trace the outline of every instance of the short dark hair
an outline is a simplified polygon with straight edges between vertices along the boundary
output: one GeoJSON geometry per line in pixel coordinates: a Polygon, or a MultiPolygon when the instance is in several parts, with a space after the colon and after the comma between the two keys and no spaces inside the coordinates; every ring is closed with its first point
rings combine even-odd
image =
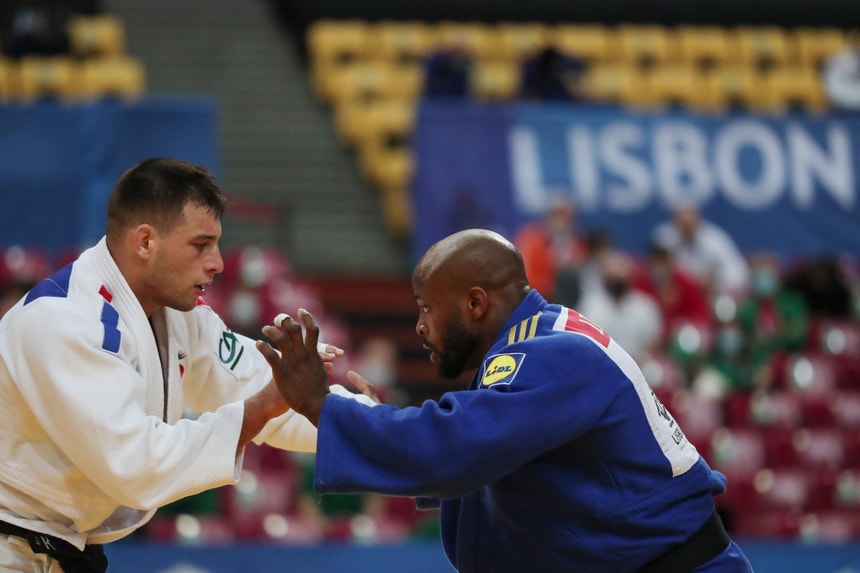
{"type": "Polygon", "coordinates": [[[137,223],[148,222],[160,231],[169,231],[180,219],[186,204],[207,208],[220,220],[226,209],[226,199],[211,173],[204,167],[172,158],[152,158],[133,166],[119,178],[108,200],[107,215],[107,235],[114,235],[126,228],[137,223]]]}

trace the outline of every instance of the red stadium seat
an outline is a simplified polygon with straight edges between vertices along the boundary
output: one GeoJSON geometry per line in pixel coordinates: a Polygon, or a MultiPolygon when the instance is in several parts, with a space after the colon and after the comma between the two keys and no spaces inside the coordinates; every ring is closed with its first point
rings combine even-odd
{"type": "Polygon", "coordinates": [[[742,538],[795,539],[800,531],[801,512],[767,509],[763,510],[746,507],[738,510],[733,517],[734,526],[732,533],[735,537],[742,538]]]}
{"type": "Polygon", "coordinates": [[[798,462],[808,467],[835,469],[841,467],[845,458],[845,445],[842,432],[838,429],[832,428],[801,428],[794,433],[793,442],[798,462]]]}
{"type": "Polygon", "coordinates": [[[850,390],[844,390],[833,393],[830,398],[830,408],[835,423],[839,426],[846,429],[860,430],[860,389],[852,391],[850,390]]]}
{"type": "Polygon", "coordinates": [[[800,398],[797,393],[782,391],[758,392],[752,395],[749,404],[749,415],[756,426],[762,427],[797,428],[802,422],[802,410],[800,398]]]}
{"type": "Polygon", "coordinates": [[[765,467],[765,460],[766,452],[764,440],[760,432],[751,429],[739,428],[721,428],[713,434],[711,446],[711,465],[717,470],[725,474],[730,480],[734,479],[750,481],[756,473],[765,467]]]}

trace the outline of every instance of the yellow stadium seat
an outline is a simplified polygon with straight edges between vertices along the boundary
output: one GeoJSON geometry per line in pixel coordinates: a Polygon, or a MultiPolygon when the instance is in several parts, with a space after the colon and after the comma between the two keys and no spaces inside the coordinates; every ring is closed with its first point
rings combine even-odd
{"type": "Polygon", "coordinates": [[[345,102],[337,106],[335,110],[335,124],[338,135],[343,142],[352,147],[359,147],[372,140],[392,141],[407,141],[411,135],[415,123],[416,99],[399,99],[385,98],[368,101],[359,101],[345,102]]]}
{"type": "Polygon", "coordinates": [[[641,67],[650,67],[668,62],[671,58],[672,51],[671,46],[671,34],[664,26],[638,25],[623,24],[616,27],[613,37],[610,41],[610,47],[614,46],[616,57],[620,62],[641,67]]]}
{"type": "Polygon", "coordinates": [[[795,48],[796,56],[795,60],[797,64],[820,69],[825,61],[831,56],[847,48],[848,42],[845,32],[837,28],[798,28],[792,32],[793,44],[795,48]]]}
{"type": "Polygon", "coordinates": [[[767,105],[762,98],[762,78],[754,68],[743,65],[717,67],[707,71],[703,76],[699,102],[701,106],[713,109],[732,108],[759,109],[767,105]]]}
{"type": "Polygon", "coordinates": [[[550,29],[548,33],[548,42],[561,53],[570,56],[580,58],[590,63],[600,63],[607,62],[610,58],[611,52],[609,40],[609,33],[606,27],[602,25],[589,25],[561,24],[550,29]]]}
{"type": "Polygon", "coordinates": [[[660,106],[677,105],[693,107],[699,102],[699,95],[701,91],[702,77],[702,72],[691,65],[676,65],[668,64],[653,69],[645,73],[644,77],[646,87],[643,101],[647,101],[660,106]]]}
{"type": "Polygon", "coordinates": [[[389,233],[396,238],[402,239],[406,239],[410,237],[412,232],[412,209],[410,193],[408,188],[404,187],[386,187],[381,189],[381,194],[384,220],[389,233]]]}
{"type": "Polygon", "coordinates": [[[679,26],[676,31],[678,49],[680,53],[680,60],[690,65],[707,68],[728,63],[730,56],[726,29],[719,26],[679,26]]]}
{"type": "Polygon", "coordinates": [[[117,97],[132,99],[142,96],[145,91],[145,73],[143,64],[138,60],[134,58],[122,56],[123,57],[98,58],[87,60],[81,64],[81,92],[83,96],[90,98],[117,97]]]}
{"type": "Polygon", "coordinates": [[[374,56],[396,63],[410,63],[421,60],[432,50],[433,40],[432,30],[425,23],[416,21],[410,22],[403,22],[383,21],[372,27],[371,32],[374,56]]]}
{"type": "Polygon", "coordinates": [[[316,89],[324,101],[331,104],[360,99],[368,100],[383,97],[417,98],[423,89],[424,70],[419,64],[399,65],[380,60],[372,61],[362,61],[329,69],[325,75],[318,74],[315,79],[316,89]]]}
{"type": "Polygon", "coordinates": [[[414,160],[413,153],[408,146],[388,146],[382,141],[371,141],[359,148],[359,161],[362,174],[369,182],[380,188],[407,188],[411,182],[414,171],[414,160]]]}
{"type": "Polygon", "coordinates": [[[518,61],[478,61],[472,67],[469,79],[469,94],[477,100],[506,100],[515,98],[519,92],[521,76],[521,69],[518,61]]]}
{"type": "Polygon", "coordinates": [[[30,101],[41,98],[57,98],[65,100],[75,99],[80,96],[80,68],[78,64],[72,57],[25,57],[20,60],[17,67],[17,80],[14,84],[13,96],[19,99],[30,101]]]}
{"type": "Polygon", "coordinates": [[[12,81],[13,83],[13,63],[8,59],[0,57],[0,102],[5,102],[11,98],[13,90],[12,81]]]}
{"type": "Polygon", "coordinates": [[[774,26],[751,27],[743,26],[735,29],[730,35],[732,48],[736,51],[734,61],[763,70],[788,64],[790,60],[790,51],[789,42],[786,32],[781,28],[774,26]]]}
{"type": "Polygon", "coordinates": [[[650,103],[646,95],[644,75],[636,66],[629,64],[604,64],[590,68],[586,74],[584,85],[587,98],[599,101],[629,105],[646,105],[650,103]]]}
{"type": "Polygon", "coordinates": [[[548,31],[545,25],[538,23],[500,23],[495,26],[495,35],[497,39],[497,57],[518,62],[533,57],[543,50],[548,44],[548,31]]]}
{"type": "Polygon", "coordinates": [[[480,23],[443,21],[436,25],[433,34],[433,49],[441,50],[461,49],[476,59],[490,59],[494,57],[498,49],[493,32],[489,25],[480,23]]]}
{"type": "Polygon", "coordinates": [[[71,18],[68,25],[68,30],[71,50],[74,55],[82,57],[105,57],[122,55],[126,52],[125,41],[126,34],[123,21],[117,16],[103,14],[101,15],[82,15],[71,18]]]}
{"type": "Polygon", "coordinates": [[[825,110],[828,106],[828,100],[822,86],[820,76],[816,69],[805,66],[782,66],[766,73],[762,80],[763,89],[762,94],[764,106],[776,112],[781,112],[793,107],[819,112],[825,110]]]}
{"type": "Polygon", "coordinates": [[[334,20],[324,19],[315,21],[309,26],[306,37],[309,58],[315,65],[324,66],[346,63],[367,57],[371,39],[369,26],[366,22],[359,20],[334,20]]]}

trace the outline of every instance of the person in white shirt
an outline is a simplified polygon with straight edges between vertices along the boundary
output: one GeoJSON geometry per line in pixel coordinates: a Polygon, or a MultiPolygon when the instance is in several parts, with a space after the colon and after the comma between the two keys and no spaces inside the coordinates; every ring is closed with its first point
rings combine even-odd
{"type": "MultiPolygon", "coordinates": [[[[246,445],[251,441],[297,451],[316,451],[316,428],[287,405],[272,382],[272,371],[253,341],[231,331],[200,296],[224,266],[218,245],[226,199],[206,169],[174,159],[156,158],[135,165],[120,178],[108,200],[106,236],[72,263],[32,288],[0,321],[0,571],[101,572],[108,566],[101,544],[125,537],[147,522],[159,507],[181,498],[238,481],[246,445]],[[183,418],[184,407],[203,413],[196,419],[183,418]]],[[[335,386],[333,391],[374,404],[372,400],[335,386]]],[[[330,361],[339,350],[326,345],[321,351],[330,361]]]]}
{"type": "Polygon", "coordinates": [[[661,342],[663,319],[659,306],[651,296],[632,287],[634,268],[634,261],[627,255],[616,250],[604,256],[601,265],[602,286],[585,291],[578,307],[579,312],[589,320],[604,330],[626,351],[637,360],[643,359],[650,355],[661,342]]]}
{"type": "Polygon", "coordinates": [[[729,234],[712,223],[703,219],[697,208],[690,206],[681,206],[674,211],[672,219],[661,224],[654,231],[653,242],[669,250],[679,268],[695,277],[712,295],[723,294],[741,294],[746,290],[749,280],[749,271],[747,261],[729,234]]]}

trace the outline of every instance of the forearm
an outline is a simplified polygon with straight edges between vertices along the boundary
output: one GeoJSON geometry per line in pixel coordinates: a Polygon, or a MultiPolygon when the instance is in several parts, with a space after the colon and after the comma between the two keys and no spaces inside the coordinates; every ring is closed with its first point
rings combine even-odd
{"type": "Polygon", "coordinates": [[[237,445],[237,454],[258,434],[269,421],[287,411],[289,407],[283,399],[274,384],[270,383],[259,392],[244,401],[244,413],[242,426],[237,445]]]}

